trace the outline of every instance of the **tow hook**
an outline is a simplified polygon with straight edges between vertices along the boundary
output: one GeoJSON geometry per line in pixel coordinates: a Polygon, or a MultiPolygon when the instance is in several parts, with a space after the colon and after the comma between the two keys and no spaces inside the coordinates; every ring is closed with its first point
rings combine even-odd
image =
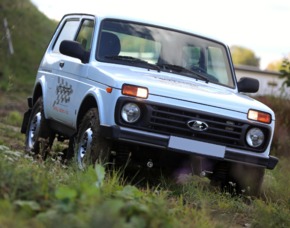
{"type": "Polygon", "coordinates": [[[211,171],[203,170],[202,172],[201,170],[200,177],[208,177],[212,175],[214,173],[211,171]]]}
{"type": "Polygon", "coordinates": [[[147,165],[148,168],[153,168],[153,164],[154,165],[152,160],[150,159],[149,159],[146,165],[147,165]]]}

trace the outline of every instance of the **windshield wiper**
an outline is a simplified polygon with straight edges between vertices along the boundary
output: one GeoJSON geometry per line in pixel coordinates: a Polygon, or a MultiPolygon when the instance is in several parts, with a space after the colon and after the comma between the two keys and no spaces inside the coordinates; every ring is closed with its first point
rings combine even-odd
{"type": "Polygon", "coordinates": [[[181,73],[183,72],[188,73],[192,75],[194,75],[198,78],[205,81],[207,84],[209,81],[209,79],[205,76],[199,73],[200,72],[193,71],[184,67],[178,65],[168,64],[159,64],[158,66],[164,69],[181,73]]]}
{"type": "Polygon", "coordinates": [[[160,67],[158,65],[152,64],[144,60],[137,58],[129,56],[105,56],[105,58],[112,59],[112,60],[116,60],[128,62],[132,64],[138,64],[144,66],[145,66],[150,69],[156,70],[156,71],[160,72],[160,67]]]}

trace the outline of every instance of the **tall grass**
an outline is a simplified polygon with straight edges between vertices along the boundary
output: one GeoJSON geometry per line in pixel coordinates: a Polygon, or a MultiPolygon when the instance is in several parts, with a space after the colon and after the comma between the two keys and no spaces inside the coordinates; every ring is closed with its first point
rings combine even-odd
{"type": "Polygon", "coordinates": [[[11,151],[8,148],[1,146],[0,173],[1,185],[0,200],[0,223],[9,226],[18,226],[71,227],[96,227],[100,226],[105,227],[177,227],[182,224],[186,227],[193,224],[202,224],[209,218],[204,211],[200,211],[194,208],[183,206],[183,201],[178,198],[169,200],[169,196],[167,192],[162,190],[157,187],[153,189],[149,188],[139,189],[136,187],[125,183],[120,172],[106,173],[104,169],[98,164],[95,169],[91,167],[86,172],[79,172],[73,167],[63,167],[61,163],[48,161],[46,162],[37,162],[32,160],[28,157],[19,156],[19,153],[11,151]]]}
{"type": "Polygon", "coordinates": [[[290,227],[289,214],[289,181],[284,173],[290,173],[287,164],[288,160],[282,159],[281,168],[269,173],[264,188],[264,197],[257,199],[246,197],[233,197],[225,193],[221,193],[209,185],[207,180],[196,176],[188,176],[183,184],[176,183],[170,180],[160,179],[160,185],[152,185],[149,180],[147,185],[137,186],[132,185],[124,176],[122,170],[116,170],[111,172],[105,171],[104,167],[97,165],[81,173],[74,165],[65,166],[57,160],[36,161],[20,152],[12,151],[4,146],[0,146],[0,224],[5,227],[150,227],[237,227],[241,226],[262,227],[290,227]]]}

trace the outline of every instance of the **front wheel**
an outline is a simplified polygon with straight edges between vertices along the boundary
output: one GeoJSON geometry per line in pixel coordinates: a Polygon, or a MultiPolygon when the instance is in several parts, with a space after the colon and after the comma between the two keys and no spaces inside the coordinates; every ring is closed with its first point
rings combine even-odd
{"type": "Polygon", "coordinates": [[[237,181],[240,187],[247,195],[256,196],[260,196],[263,181],[265,172],[265,168],[260,167],[248,166],[240,164],[237,164],[232,167],[231,172],[233,179],[237,181]]]}
{"type": "Polygon", "coordinates": [[[100,131],[100,127],[99,116],[97,108],[92,108],[85,114],[79,126],[77,134],[75,140],[75,147],[74,149],[75,153],[75,157],[78,167],[82,170],[93,164],[97,161],[103,164],[109,160],[110,150],[110,145],[109,141],[102,136],[100,131]]]}
{"type": "Polygon", "coordinates": [[[26,133],[26,137],[25,148],[26,152],[31,153],[35,155],[39,155],[45,160],[48,154],[53,142],[54,138],[52,133],[44,116],[43,105],[43,100],[41,96],[35,103],[32,109],[28,124],[28,127],[26,133]]]}

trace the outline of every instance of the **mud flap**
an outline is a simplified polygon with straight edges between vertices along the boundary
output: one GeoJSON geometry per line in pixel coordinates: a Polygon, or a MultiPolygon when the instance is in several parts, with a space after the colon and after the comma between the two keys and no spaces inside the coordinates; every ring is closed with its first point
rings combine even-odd
{"type": "Polygon", "coordinates": [[[28,124],[32,109],[30,107],[24,114],[24,115],[21,128],[21,133],[26,134],[28,124]]]}

